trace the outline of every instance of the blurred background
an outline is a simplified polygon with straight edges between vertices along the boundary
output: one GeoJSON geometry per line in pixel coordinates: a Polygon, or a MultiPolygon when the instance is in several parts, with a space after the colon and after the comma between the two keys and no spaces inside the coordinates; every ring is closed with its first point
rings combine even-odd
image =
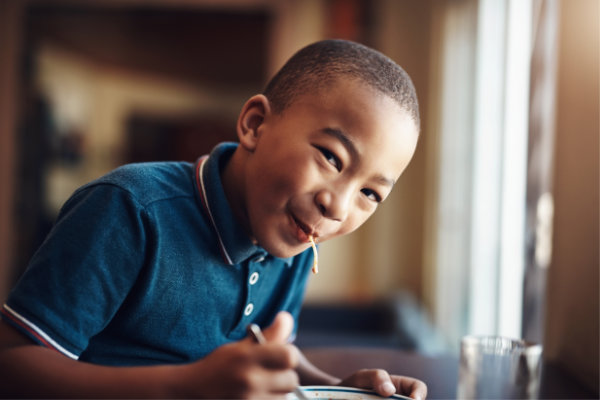
{"type": "Polygon", "coordinates": [[[384,52],[405,68],[415,82],[421,106],[421,137],[415,157],[393,192],[371,220],[353,234],[321,245],[320,275],[311,277],[300,325],[299,345],[309,346],[344,344],[399,347],[428,354],[456,353],[463,334],[501,334],[543,343],[546,358],[556,361],[598,394],[599,290],[599,2],[595,0],[31,0],[0,0],[0,298],[4,299],[51,226],[63,201],[79,186],[124,163],[155,160],[194,160],[222,140],[234,140],[236,115],[248,97],[261,91],[268,78],[300,47],[325,37],[356,40],[384,52]]]}

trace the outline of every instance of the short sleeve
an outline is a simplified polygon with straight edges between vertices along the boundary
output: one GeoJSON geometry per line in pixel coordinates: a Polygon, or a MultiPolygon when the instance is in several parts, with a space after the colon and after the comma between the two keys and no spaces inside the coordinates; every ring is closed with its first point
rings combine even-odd
{"type": "Polygon", "coordinates": [[[33,257],[27,269],[9,296],[3,311],[3,318],[22,330],[37,342],[52,347],[73,358],[77,358],[86,347],[90,338],[106,326],[120,306],[136,280],[145,259],[145,245],[151,224],[145,211],[132,194],[120,187],[110,184],[96,184],[82,188],[65,204],[54,227],[42,245],[33,257]]]}

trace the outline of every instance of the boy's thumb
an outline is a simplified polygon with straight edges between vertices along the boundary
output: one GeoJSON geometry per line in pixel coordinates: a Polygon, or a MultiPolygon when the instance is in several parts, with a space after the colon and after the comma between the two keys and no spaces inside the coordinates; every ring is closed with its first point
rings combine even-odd
{"type": "Polygon", "coordinates": [[[288,338],[289,338],[293,330],[294,322],[293,318],[289,312],[282,311],[278,313],[270,326],[263,330],[263,334],[268,342],[276,342],[284,344],[288,342],[288,338]]]}

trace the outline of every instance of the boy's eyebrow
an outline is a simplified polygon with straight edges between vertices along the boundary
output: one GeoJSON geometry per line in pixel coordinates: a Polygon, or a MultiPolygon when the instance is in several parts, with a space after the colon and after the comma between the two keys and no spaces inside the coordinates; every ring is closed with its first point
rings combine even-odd
{"type": "Polygon", "coordinates": [[[393,187],[395,183],[395,180],[388,178],[382,175],[377,175],[374,179],[385,185],[391,187],[393,187]]]}
{"type": "Polygon", "coordinates": [[[358,152],[353,142],[344,132],[339,129],[327,127],[323,129],[324,133],[334,137],[338,139],[351,155],[352,158],[358,158],[358,152]]]}
{"type": "MultiPolygon", "coordinates": [[[[335,128],[327,127],[323,129],[323,133],[334,137],[338,139],[347,150],[350,153],[351,157],[357,159],[359,154],[353,141],[342,130],[335,128]]],[[[395,183],[395,180],[386,177],[382,175],[376,175],[375,180],[387,186],[393,187],[395,183]]]]}

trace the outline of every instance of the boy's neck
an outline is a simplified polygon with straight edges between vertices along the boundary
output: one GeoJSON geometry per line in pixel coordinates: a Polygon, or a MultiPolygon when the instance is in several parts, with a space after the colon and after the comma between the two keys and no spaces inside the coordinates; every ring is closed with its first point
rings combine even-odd
{"type": "Polygon", "coordinates": [[[238,147],[233,154],[224,164],[221,169],[220,174],[222,183],[227,200],[231,208],[235,218],[243,227],[252,240],[252,235],[249,226],[248,218],[245,211],[244,192],[245,181],[244,176],[245,155],[242,150],[238,147]]]}

